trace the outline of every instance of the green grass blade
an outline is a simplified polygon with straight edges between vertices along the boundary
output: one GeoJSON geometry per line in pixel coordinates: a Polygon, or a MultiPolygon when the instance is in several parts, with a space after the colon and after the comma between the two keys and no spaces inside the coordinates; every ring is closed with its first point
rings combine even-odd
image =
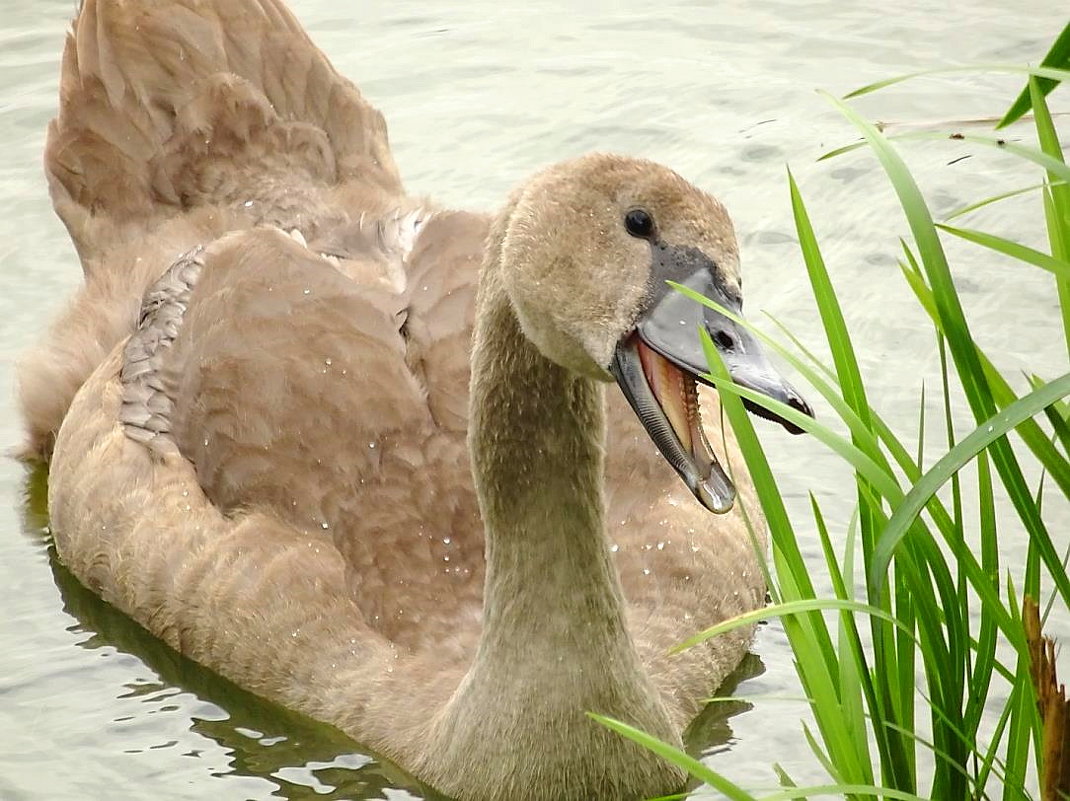
{"type": "MultiPolygon", "coordinates": [[[[1065,457],[1056,450],[1047,436],[1036,422],[1031,419],[1022,422],[1017,432],[1055,482],[1065,494],[1070,495],[1070,465],[1065,457]]],[[[998,407],[1004,408],[1019,399],[1017,395],[982,350],[978,349],[977,353],[986,380],[998,407]]],[[[917,272],[905,265],[901,265],[903,274],[924,310],[928,313],[937,329],[943,332],[943,323],[938,314],[932,291],[917,272]]]]}
{"type": "MultiPolygon", "coordinates": [[[[996,405],[962,309],[952,276],[929,210],[909,170],[889,142],[875,127],[844,104],[826,93],[826,95],[861,132],[871,146],[890,179],[899,198],[918,248],[922,264],[931,287],[941,328],[949,343],[957,371],[976,422],[980,424],[996,415],[996,405]]],[[[993,461],[1015,510],[1050,570],[1057,570],[1057,559],[1050,535],[1033,502],[1019,464],[1008,439],[999,439],[991,444],[993,461]]],[[[1014,146],[1014,151],[1045,166],[1050,171],[1057,168],[1070,175],[1066,165],[1057,159],[1029,148],[1014,146]]],[[[1070,582],[1064,574],[1058,584],[1060,594],[1070,604],[1070,582]]]]}
{"type": "MultiPolygon", "coordinates": [[[[1063,184],[1057,186],[1057,176],[1050,170],[1048,176],[1050,185],[1043,195],[1045,214],[1052,256],[1063,261],[1070,260],[1070,188],[1063,184]]],[[[1041,150],[1056,161],[1065,162],[1058,136],[1038,80],[1031,76],[1028,87],[1035,112],[1035,125],[1041,150]]],[[[1070,355],[1070,278],[1061,274],[1056,282],[1068,353],[1070,355]]]]}
{"type": "MultiPolygon", "coordinates": [[[[1056,403],[1044,410],[1051,425],[1056,439],[1061,446],[1064,455],[1070,455],[1070,422],[1068,422],[1068,412],[1070,412],[1070,406],[1064,403],[1056,403]]],[[[1048,383],[1036,375],[1032,375],[1027,377],[1031,387],[1035,389],[1048,383]]]]}
{"type": "MultiPolygon", "coordinates": [[[[825,519],[815,495],[811,491],[809,495],[811,507],[824,557],[836,598],[843,600],[853,600],[844,577],[844,571],[850,578],[852,560],[845,558],[844,562],[846,569],[842,571],[834,550],[825,519]]],[[[846,548],[853,542],[853,531],[849,531],[846,548]]]]}
{"type": "Polygon", "coordinates": [[[1003,739],[1015,702],[1015,694],[1019,689],[1012,686],[1010,696],[1005,704],[989,741],[989,747],[982,757],[981,762],[976,771],[976,786],[984,790],[987,786],[989,775],[995,775],[1002,780],[1005,786],[1008,782],[1008,774],[1005,762],[999,758],[999,747],[1003,739]]]}
{"type": "MultiPolygon", "coordinates": [[[[1041,63],[1041,67],[1049,67],[1059,69],[1070,68],[1070,22],[1064,28],[1045,56],[1041,63]]],[[[1035,106],[1037,96],[1028,85],[1013,103],[999,123],[998,128],[1005,127],[1018,119],[1031,108],[1035,106]]],[[[1042,97],[1051,92],[1062,78],[1045,78],[1037,79],[1037,89],[1042,97]]]]}
{"type": "Polygon", "coordinates": [[[863,149],[866,145],[864,139],[839,147],[824,153],[817,158],[818,162],[829,160],[850,153],[863,149]]]}
{"type": "MultiPolygon", "coordinates": [[[[770,583],[817,728],[802,727],[815,756],[837,783],[822,788],[841,796],[875,798],[884,795],[871,781],[878,756],[882,782],[900,797],[916,798],[918,774],[932,781],[926,797],[984,799],[991,781],[1012,785],[1025,774],[1038,732],[1031,690],[1020,691],[1027,651],[1014,598],[1002,599],[995,496],[1007,496],[1029,535],[1025,588],[1037,594],[1042,579],[1055,584],[1056,598],[1070,599],[1070,579],[1054,548],[1037,498],[1025,480],[1009,432],[1014,429],[1058,487],[1070,495],[1069,426],[1060,399],[1070,395],[1070,373],[1047,384],[1033,377],[1031,390],[1020,399],[973,340],[943,248],[945,232],[1055,275],[1070,350],[1070,178],[1037,76],[1057,82],[1070,74],[1047,66],[1027,72],[1040,148],[974,134],[953,137],[998,149],[1044,168],[1048,179],[1041,187],[1051,255],[994,234],[935,223],[914,180],[887,137],[843,104],[833,100],[876,154],[901,202],[917,250],[905,245],[904,275],[948,348],[942,361],[946,419],[950,427],[952,378],[962,383],[975,428],[957,444],[952,431],[947,454],[923,471],[924,410],[919,417],[918,455],[900,441],[869,403],[850,337],[797,183],[789,170],[788,181],[799,242],[832,356],[830,369],[781,326],[798,350],[772,345],[823,395],[850,431],[847,436],[731,382],[706,332],[700,332],[725,417],[731,422],[768,518],[772,549],[770,583]],[[813,519],[836,599],[817,599],[794,530],[740,398],[766,407],[809,432],[854,468],[857,498],[841,560],[818,501],[811,496],[813,519]],[[1005,680],[1013,689],[990,739],[991,692],[1005,680]],[[866,605],[855,600],[854,553],[858,543],[865,562],[866,605]],[[958,472],[973,459],[977,463],[976,509],[964,509],[969,484],[958,472]],[[917,668],[924,672],[926,722],[915,722],[917,668]],[[823,608],[835,610],[839,636],[832,638],[823,608]],[[861,640],[859,614],[867,614],[873,638],[861,640]],[[1017,661],[1001,657],[1001,636],[1014,648],[1017,661]],[[1053,425],[1054,440],[1040,415],[1043,410],[1053,425]]],[[[777,613],[766,608],[695,635],[683,647],[777,613]]],[[[959,210],[955,216],[1038,188],[1033,186],[989,198],[959,210]]],[[[791,781],[772,798],[802,798],[821,788],[796,787],[791,781]]],[[[940,135],[921,131],[894,139],[940,139],[940,135]]],[[[861,89],[873,91],[899,79],[861,89]]]]}
{"type": "MultiPolygon", "coordinates": [[[[886,677],[878,679],[884,691],[880,694],[872,676],[887,672],[881,661],[871,671],[855,619],[848,609],[840,615],[839,646],[839,660],[841,667],[841,694],[845,718],[850,719],[855,730],[864,730],[864,713],[856,700],[860,700],[858,688],[876,723],[872,728],[883,770],[887,775],[900,774],[900,781],[911,787],[915,786],[914,763],[910,750],[901,742],[895,742],[895,728],[889,723],[913,717],[913,686],[905,693],[886,677]]],[[[854,601],[850,594],[854,579],[855,515],[849,528],[845,548],[844,567],[842,571],[836,557],[826,523],[816,498],[811,494],[811,507],[836,598],[854,601]]],[[[907,653],[912,653],[915,646],[912,627],[907,622],[904,627],[906,634],[898,641],[907,644],[907,653]]]]}
{"type": "Polygon", "coordinates": [[[798,784],[791,777],[779,763],[774,763],[772,767],[777,777],[779,784],[783,787],[797,788],[798,784]]]}
{"type": "Polygon", "coordinates": [[[693,757],[665,742],[621,721],[594,713],[588,712],[587,716],[609,729],[638,744],[684,770],[717,790],[732,801],[755,801],[755,797],[693,757]]]}
{"type": "MultiPolygon", "coordinates": [[[[979,453],[1026,419],[1040,413],[1046,406],[1070,394],[1070,372],[1026,395],[1000,412],[961,441],[943,457],[917,482],[894,512],[878,543],[871,569],[871,581],[882,581],[893,553],[914,520],[924,507],[931,496],[956,472],[979,453]]],[[[1064,574],[1052,576],[1064,597],[1070,598],[1070,582],[1064,574]]]]}
{"type": "Polygon", "coordinates": [[[678,653],[708,640],[714,637],[741,627],[748,626],[771,617],[781,617],[822,610],[843,610],[861,613],[880,618],[893,625],[901,627],[911,637],[914,633],[902,625],[898,620],[883,609],[862,602],[845,599],[827,599],[809,598],[772,605],[741,614],[725,620],[694,635],[672,649],[670,653],[678,653]]]}
{"type": "Polygon", "coordinates": [[[1022,73],[1040,76],[1056,82],[1070,78],[1070,73],[1055,64],[1044,63],[1038,67],[1031,67],[1018,64],[1006,64],[992,63],[966,66],[947,67],[923,70],[885,79],[863,86],[844,95],[844,100],[851,99],[901,83],[923,77],[961,73],[983,73],[987,72],[1006,73],[1022,73]]]}
{"type": "Polygon", "coordinates": [[[892,499],[901,497],[902,492],[892,476],[866,454],[835,432],[808,416],[781,402],[761,393],[736,384],[730,379],[708,374],[703,378],[715,386],[723,397],[725,393],[738,395],[760,406],[789,421],[813,436],[854,467],[884,497],[892,499]]]}
{"type": "MultiPolygon", "coordinates": [[[[921,471],[906,449],[876,411],[871,408],[870,413],[873,425],[873,432],[868,432],[861,428],[862,433],[870,435],[881,442],[910,481],[916,481],[921,475],[921,471]]],[[[832,370],[820,362],[814,354],[801,345],[783,325],[773,317],[774,322],[797,346],[818,369],[820,376],[812,371],[788,353],[782,354],[824,394],[833,391],[831,387],[822,384],[820,377],[832,375],[832,370]]],[[[928,510],[943,532],[947,532],[952,524],[952,518],[945,510],[939,498],[934,496],[930,503],[928,510]]],[[[829,401],[848,425],[854,438],[862,423],[842,403],[842,399],[838,404],[834,398],[829,401]]],[[[975,573],[980,574],[980,568],[976,567],[975,573]]]]}
{"type": "MultiPolygon", "coordinates": [[[[856,719],[862,712],[853,705],[860,695],[854,689],[861,689],[876,724],[873,728],[886,781],[900,787],[914,787],[914,760],[908,755],[909,747],[886,723],[897,721],[903,712],[904,701],[891,677],[900,674],[896,639],[890,627],[878,617],[870,617],[876,682],[862,681],[862,675],[868,675],[857,632],[846,616],[841,615],[841,691],[845,716],[856,719]]],[[[854,349],[807,211],[796,181],[788,170],[789,190],[795,224],[803,257],[832,355],[843,399],[858,419],[858,426],[852,426],[851,444],[888,475],[890,469],[873,436],[869,405],[854,349]]],[[[858,477],[860,528],[864,558],[872,555],[880,510],[880,501],[868,502],[869,480],[858,477]]],[[[870,603],[885,609],[891,609],[891,595],[869,597],[870,603]]]]}
{"type": "MultiPolygon", "coordinates": [[[[831,637],[823,617],[817,610],[794,617],[784,618],[784,627],[796,657],[796,666],[806,694],[815,700],[812,707],[818,726],[838,769],[833,779],[872,783],[872,770],[864,748],[855,734],[836,713],[838,706],[839,669],[831,637]]],[[[721,398],[722,408],[733,430],[768,522],[774,563],[781,597],[786,601],[813,599],[815,595],[807,564],[803,558],[777,486],[748,414],[738,396],[732,393],[724,393],[721,398]]],[[[711,371],[720,381],[727,381],[728,373],[708,333],[702,329],[700,336],[711,371]]]]}
{"type": "Polygon", "coordinates": [[[1022,262],[1033,265],[1052,273],[1063,281],[1070,281],[1070,263],[1024,245],[985,232],[937,224],[937,228],[963,239],[978,244],[1022,262]]]}
{"type": "MultiPolygon", "coordinates": [[[[843,609],[839,617],[839,626],[837,634],[837,658],[840,665],[840,683],[841,713],[851,726],[857,730],[864,730],[866,725],[864,702],[875,710],[877,703],[867,664],[865,652],[855,624],[855,612],[843,609]]],[[[826,555],[826,560],[836,567],[830,567],[830,573],[840,573],[831,544],[831,539],[820,508],[812,496],[811,500],[822,548],[826,555]]],[[[857,513],[848,528],[844,571],[853,589],[854,563],[854,553],[853,544],[856,538],[857,513]]],[[[840,598],[852,601],[856,600],[848,596],[848,591],[841,574],[838,587],[834,585],[834,590],[840,598]]],[[[879,726],[878,740],[886,731],[883,726],[879,726]]]]}
{"type": "MultiPolygon", "coordinates": [[[[1044,190],[1042,197],[1051,251],[1064,261],[1070,259],[1070,193],[1059,191],[1054,185],[1044,190]]],[[[1056,281],[1067,351],[1070,355],[1070,286],[1064,281],[1056,281]]]]}
{"type": "Polygon", "coordinates": [[[865,427],[869,427],[869,406],[853,346],[845,323],[840,305],[823,260],[809,216],[794,177],[789,170],[788,177],[792,208],[800,245],[827,339],[830,347],[844,399],[855,412],[865,427]]]}
{"type": "Polygon", "coordinates": [[[829,775],[835,777],[839,775],[837,766],[815,738],[809,726],[804,723],[802,727],[804,736],[811,751],[815,757],[829,775]]]}
{"type": "MultiPolygon", "coordinates": [[[[967,731],[976,733],[982,719],[996,659],[997,626],[987,605],[982,603],[980,607],[980,626],[975,648],[976,656],[970,683],[971,691],[964,715],[967,731]]],[[[978,523],[982,568],[991,582],[993,589],[998,591],[999,558],[996,515],[991,472],[988,457],[982,450],[977,457],[978,523]]]]}
{"type": "MultiPolygon", "coordinates": [[[[1045,183],[1040,183],[991,196],[982,200],[974,202],[959,208],[944,217],[944,222],[946,222],[995,203],[1008,199],[1044,189],[1049,184],[1045,183]]],[[[1057,184],[1064,184],[1064,182],[1058,181],[1057,184]]]]}
{"type": "MultiPolygon", "coordinates": [[[[1022,797],[1021,788],[1025,785],[1030,748],[1039,742],[1040,724],[1039,713],[1029,673],[1030,656],[1027,651],[1019,653],[1016,676],[1008,704],[1012,706],[1008,732],[1005,759],[1005,771],[1009,781],[1005,782],[1003,799],[1017,801],[1022,797]]],[[[1006,581],[1009,611],[1018,624],[1022,625],[1021,613],[1017,606],[1017,596],[1012,579],[1008,576],[1006,581]]],[[[1027,553],[1027,574],[1034,573],[1033,577],[1026,577],[1026,592],[1033,583],[1037,573],[1030,569],[1036,566],[1035,556],[1027,553]]]]}
{"type": "MultiPolygon", "coordinates": [[[[909,481],[914,482],[920,478],[922,472],[918,466],[916,458],[912,458],[906,449],[877,412],[870,408],[873,427],[873,435],[887,450],[909,481]]],[[[796,344],[799,349],[818,369],[822,376],[832,376],[832,370],[820,362],[814,354],[806,349],[776,318],[769,317],[796,344]]],[[[946,532],[952,524],[952,520],[938,497],[934,496],[928,508],[941,530],[946,532]]],[[[817,374],[807,369],[804,364],[792,358],[791,354],[785,353],[786,358],[824,394],[833,391],[831,386],[822,384],[817,374]]],[[[1044,437],[1042,432],[1033,421],[1025,421],[1019,429],[1019,433],[1029,426],[1031,448],[1039,442],[1050,450],[1050,445],[1044,437]]],[[[853,436],[860,423],[857,417],[852,418],[849,410],[830,401],[850,428],[853,436]]],[[[918,300],[935,316],[933,305],[928,289],[921,280],[911,278],[920,282],[915,291],[923,291],[918,300]]],[[[1009,386],[1004,383],[1007,393],[1007,400],[999,395],[1001,406],[1018,399],[1010,392],[1009,386]]],[[[980,567],[976,566],[975,575],[980,575],[980,567]]],[[[911,270],[911,275],[918,275],[911,270]]]]}
{"type": "MultiPolygon", "coordinates": [[[[949,769],[959,774],[969,784],[973,783],[973,777],[969,772],[968,767],[964,764],[956,761],[954,757],[940,750],[939,746],[935,742],[928,740],[913,730],[903,730],[902,734],[925,749],[938,761],[945,763],[949,769]]],[[[926,698],[923,692],[921,696],[929,706],[933,706],[931,699],[926,698]]],[[[967,745],[971,747],[971,753],[976,753],[972,750],[973,738],[967,741],[963,738],[967,745]]],[[[975,798],[975,794],[971,793],[970,798],[975,798]]]]}
{"type": "Polygon", "coordinates": [[[916,464],[919,473],[924,470],[925,423],[926,417],[926,394],[924,380],[921,387],[919,403],[919,421],[918,426],[916,464]]]}
{"type": "Polygon", "coordinates": [[[843,96],[844,100],[852,99],[902,83],[924,77],[962,73],[976,73],[988,71],[994,71],[1001,72],[1010,70],[1016,72],[1022,68],[1018,65],[1010,65],[994,64],[992,65],[973,65],[969,66],[936,68],[917,71],[880,80],[863,86],[850,92],[843,96]]]}

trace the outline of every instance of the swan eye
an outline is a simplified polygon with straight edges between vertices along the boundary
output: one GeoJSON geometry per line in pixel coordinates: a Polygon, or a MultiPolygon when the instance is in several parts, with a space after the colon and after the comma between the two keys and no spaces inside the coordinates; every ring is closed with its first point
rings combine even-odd
{"type": "Polygon", "coordinates": [[[652,236],[654,232],[654,221],[651,215],[645,209],[637,208],[627,212],[624,219],[626,229],[631,236],[642,238],[648,238],[652,236]]]}

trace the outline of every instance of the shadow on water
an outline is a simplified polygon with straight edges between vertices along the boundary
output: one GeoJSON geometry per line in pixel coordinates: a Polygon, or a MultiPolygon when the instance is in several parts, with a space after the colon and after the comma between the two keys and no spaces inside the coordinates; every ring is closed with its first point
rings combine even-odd
{"type": "MultiPolygon", "coordinates": [[[[129,698],[172,689],[191,694],[215,707],[219,717],[190,716],[190,730],[214,741],[230,755],[230,773],[267,780],[277,787],[271,796],[292,800],[389,799],[393,801],[416,797],[434,801],[445,799],[386,760],[375,757],[338,730],[260,698],[174,651],[119,611],[86,589],[60,561],[49,532],[47,510],[47,466],[40,464],[28,468],[23,491],[22,524],[24,535],[44,546],[64,610],[78,621],[70,630],[91,635],[78,645],[91,651],[110,647],[137,658],[159,678],[157,682],[133,681],[125,684],[129,698]]],[[[740,682],[765,672],[759,657],[749,653],[684,734],[689,753],[699,755],[729,749],[734,741],[729,719],[752,708],[746,701],[726,700],[740,682]]]]}
{"type": "Polygon", "coordinates": [[[741,682],[762,675],[766,670],[758,655],[748,652],[733,672],[729,674],[710,702],[689,725],[684,735],[687,750],[695,757],[730,750],[735,740],[729,719],[755,708],[749,701],[731,698],[741,682]]]}

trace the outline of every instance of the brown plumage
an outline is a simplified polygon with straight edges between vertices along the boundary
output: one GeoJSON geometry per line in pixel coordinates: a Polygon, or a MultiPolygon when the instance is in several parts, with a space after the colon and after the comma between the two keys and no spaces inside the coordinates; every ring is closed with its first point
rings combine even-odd
{"type": "MultiPolygon", "coordinates": [[[[674,236],[715,255],[725,281],[739,286],[734,236],[724,208],[664,167],[614,156],[593,156],[550,169],[523,186],[495,219],[436,207],[405,195],[388,149],[382,117],[329,64],[278,0],[85,0],[65,51],[59,116],[50,127],[46,161],[54,203],[81,255],[86,284],[19,372],[30,454],[51,455],[50,512],[59,554],[81,581],[177,649],[254,692],[331,723],[453,796],[475,799],[642,798],[679,787],[679,772],[586,719],[585,710],[616,715],[672,741],[744,653],[750,632],[739,631],[674,657],[667,650],[690,633],[761,604],[765,592],[758,557],[738,510],[716,518],[700,507],[661,457],[616,387],[603,391],[605,356],[630,322],[650,276],[639,242],[614,229],[620,209],[641,198],[674,236]]],[[[742,506],[760,520],[730,433],[720,431],[715,399],[706,396],[704,416],[716,449],[734,468],[742,506]]]]}

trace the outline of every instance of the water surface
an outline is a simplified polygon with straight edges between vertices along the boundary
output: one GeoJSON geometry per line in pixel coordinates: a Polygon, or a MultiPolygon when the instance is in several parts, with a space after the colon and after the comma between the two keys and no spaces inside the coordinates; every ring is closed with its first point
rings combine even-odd
{"type": "MultiPolygon", "coordinates": [[[[817,155],[854,139],[854,132],[813,88],[841,93],[873,80],[938,64],[1038,60],[1063,23],[1066,8],[1054,0],[973,0],[968,14],[936,0],[905,2],[640,2],[367,2],[345,7],[327,0],[294,0],[292,6],[315,40],[388,118],[395,157],[410,190],[461,206],[492,210],[518,180],[548,162],[596,149],[642,155],[668,164],[727,203],[741,236],[749,316],[767,309],[815,346],[821,337],[790,221],[784,166],[790,163],[805,193],[857,342],[871,397],[900,432],[916,427],[918,387],[939,370],[930,332],[893,264],[904,223],[875,160],[863,153],[816,165],[817,155]]],[[[359,753],[333,730],[268,705],[171,652],[79,586],[53,557],[47,535],[43,476],[5,458],[0,472],[0,800],[164,797],[172,799],[422,798],[422,790],[393,769],[359,753]]],[[[0,31],[0,447],[18,443],[20,433],[13,403],[13,359],[38,337],[81,278],[73,248],[50,207],[40,164],[45,126],[55,111],[59,56],[75,0],[5,0],[0,31]]],[[[747,786],[773,785],[775,760],[801,781],[821,778],[801,734],[799,692],[782,629],[773,622],[761,629],[736,692],[763,700],[716,705],[701,719],[696,737],[713,765],[747,786]]],[[[1058,334],[1055,293],[1046,276],[957,243],[948,243],[975,332],[1003,368],[1052,375],[1067,369],[1058,334]]],[[[866,114],[893,123],[921,123],[999,114],[1020,81],[991,75],[913,83],[859,103],[866,114]]],[[[937,213],[1031,180],[1009,157],[950,143],[911,148],[908,155],[937,213]]],[[[813,441],[762,428],[794,511],[805,516],[807,490],[818,492],[842,542],[853,490],[842,468],[813,441]]],[[[990,208],[970,223],[1041,244],[1035,198],[990,208]]],[[[1012,563],[1025,547],[1021,527],[1008,517],[1002,548],[1012,563]]],[[[817,582],[825,585],[818,542],[811,536],[803,543],[817,582]]],[[[1059,610],[1050,623],[1051,632],[1070,638],[1070,620],[1059,610]]],[[[1063,525],[1055,543],[1065,548],[1069,526],[1063,525]]],[[[1053,520],[1070,521],[1054,500],[1053,520]]]]}

